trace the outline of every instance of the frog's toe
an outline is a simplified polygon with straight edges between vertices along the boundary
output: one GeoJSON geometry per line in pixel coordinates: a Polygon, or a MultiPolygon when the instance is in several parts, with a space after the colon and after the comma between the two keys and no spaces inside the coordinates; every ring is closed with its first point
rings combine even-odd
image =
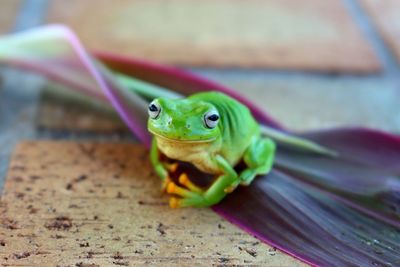
{"type": "Polygon", "coordinates": [[[169,182],[166,189],[168,194],[173,194],[179,197],[171,197],[169,204],[171,208],[192,207],[207,207],[212,205],[216,203],[212,198],[206,197],[206,193],[202,189],[191,183],[186,174],[184,174],[179,177],[179,183],[186,186],[189,190],[178,185],[173,182],[169,182]]]}
{"type": "Polygon", "coordinates": [[[190,191],[198,193],[203,193],[204,191],[204,190],[193,183],[191,182],[186,173],[182,173],[179,177],[179,183],[183,185],[189,189],[190,191]]]}
{"type": "Polygon", "coordinates": [[[224,189],[224,192],[227,193],[232,193],[237,187],[237,185],[232,185],[224,189]]]}
{"type": "Polygon", "coordinates": [[[177,168],[178,170],[179,164],[177,162],[173,162],[175,163],[166,164],[166,167],[169,172],[172,173],[176,172],[177,168]]]}
{"type": "Polygon", "coordinates": [[[173,182],[169,182],[166,189],[167,189],[167,193],[172,194],[174,194],[184,198],[198,198],[202,196],[199,193],[193,192],[177,185],[173,182]]]}
{"type": "Polygon", "coordinates": [[[255,169],[247,169],[240,174],[239,178],[241,182],[240,183],[241,185],[246,186],[250,185],[252,181],[253,181],[257,174],[257,170],[255,169]]]}
{"type": "Polygon", "coordinates": [[[239,185],[239,183],[240,185],[242,181],[238,180],[234,182],[229,186],[224,189],[225,194],[226,193],[232,193],[239,185]]]}
{"type": "Polygon", "coordinates": [[[208,202],[205,198],[201,197],[195,197],[183,198],[171,197],[169,201],[169,205],[171,208],[175,208],[194,207],[207,207],[212,205],[212,203],[208,202]]]}
{"type": "Polygon", "coordinates": [[[174,197],[171,197],[169,201],[169,206],[172,208],[181,208],[182,206],[181,201],[182,199],[174,197]]]}
{"type": "Polygon", "coordinates": [[[162,182],[161,186],[161,190],[162,192],[166,192],[168,190],[166,190],[168,185],[171,181],[170,177],[168,175],[162,182]]]}
{"type": "Polygon", "coordinates": [[[169,201],[169,206],[172,208],[180,208],[196,206],[197,203],[199,203],[199,200],[196,198],[181,198],[171,197],[169,201]]]}

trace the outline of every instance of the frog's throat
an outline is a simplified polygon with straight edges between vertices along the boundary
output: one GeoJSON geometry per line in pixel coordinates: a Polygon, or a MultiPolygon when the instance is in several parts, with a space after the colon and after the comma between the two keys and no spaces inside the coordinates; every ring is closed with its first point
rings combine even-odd
{"type": "Polygon", "coordinates": [[[170,142],[183,143],[208,143],[212,142],[216,140],[216,138],[203,139],[193,140],[176,139],[170,138],[155,132],[149,129],[149,132],[155,136],[159,138],[165,139],[166,140],[170,142]]]}

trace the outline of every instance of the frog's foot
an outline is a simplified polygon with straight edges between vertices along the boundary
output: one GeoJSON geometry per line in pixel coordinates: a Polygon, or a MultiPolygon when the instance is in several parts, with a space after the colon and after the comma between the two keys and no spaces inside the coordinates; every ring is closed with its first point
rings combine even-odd
{"type": "Polygon", "coordinates": [[[162,192],[166,192],[167,191],[167,187],[170,182],[172,181],[168,175],[162,182],[161,186],[161,190],[162,192]]]}
{"type": "Polygon", "coordinates": [[[198,193],[203,193],[204,191],[204,190],[193,183],[191,182],[186,173],[182,173],[179,177],[179,183],[181,184],[190,190],[190,191],[198,193]]]}
{"type": "Polygon", "coordinates": [[[174,172],[176,172],[179,166],[177,162],[173,162],[175,163],[163,163],[163,165],[167,171],[167,175],[165,179],[162,181],[161,190],[162,192],[166,192],[167,185],[172,181],[170,177],[174,172]]]}
{"type": "Polygon", "coordinates": [[[171,173],[177,172],[175,171],[177,170],[179,165],[177,164],[179,163],[175,162],[173,163],[164,163],[165,168],[171,173]]]}
{"type": "Polygon", "coordinates": [[[245,186],[249,186],[256,176],[258,170],[256,169],[247,169],[241,173],[238,180],[237,180],[228,187],[224,189],[224,192],[227,193],[231,193],[240,185],[245,186]]]}
{"type": "Polygon", "coordinates": [[[254,179],[257,175],[259,171],[256,169],[247,169],[242,172],[239,177],[240,183],[241,185],[245,186],[249,186],[254,179]]]}
{"type": "Polygon", "coordinates": [[[209,203],[203,199],[193,198],[183,198],[171,197],[169,201],[169,205],[171,208],[175,208],[194,207],[204,207],[211,206],[211,204],[207,204],[209,203]]]}
{"type": "Polygon", "coordinates": [[[231,193],[237,188],[240,183],[241,185],[241,181],[239,180],[237,180],[228,187],[227,186],[224,190],[225,193],[231,193]]]}
{"type": "Polygon", "coordinates": [[[192,206],[199,207],[210,206],[210,204],[204,197],[204,191],[200,188],[190,182],[186,175],[180,175],[179,182],[191,190],[184,188],[177,185],[173,182],[170,182],[167,186],[167,193],[172,194],[179,196],[180,197],[171,197],[169,203],[171,208],[189,207],[192,206]]]}
{"type": "Polygon", "coordinates": [[[167,193],[172,194],[178,195],[178,196],[186,198],[192,198],[199,197],[203,194],[197,192],[193,192],[177,185],[173,182],[169,182],[166,188],[167,193]]]}

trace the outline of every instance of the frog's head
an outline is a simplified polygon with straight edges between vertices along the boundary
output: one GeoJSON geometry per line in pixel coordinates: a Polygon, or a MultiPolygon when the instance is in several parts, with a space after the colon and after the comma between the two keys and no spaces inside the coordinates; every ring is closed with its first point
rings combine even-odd
{"type": "Polygon", "coordinates": [[[210,142],[216,139],[220,136],[220,130],[218,126],[220,116],[217,110],[212,104],[201,101],[194,101],[190,99],[175,99],[157,98],[150,103],[148,109],[149,117],[148,124],[148,128],[151,133],[159,137],[182,142],[182,141],[191,142],[210,142]]]}

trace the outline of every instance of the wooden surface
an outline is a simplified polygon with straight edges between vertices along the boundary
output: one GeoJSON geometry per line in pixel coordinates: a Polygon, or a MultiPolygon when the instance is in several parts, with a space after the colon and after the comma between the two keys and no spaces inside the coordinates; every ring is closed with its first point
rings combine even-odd
{"type": "Polygon", "coordinates": [[[209,209],[170,209],[167,205],[167,197],[160,193],[160,181],[151,170],[146,152],[140,145],[120,144],[99,144],[41,141],[20,143],[13,156],[1,201],[0,262],[5,266],[132,266],[140,264],[155,266],[171,266],[250,265],[277,266],[303,266],[300,262],[262,243],[218,216],[209,209]]]}
{"type": "Polygon", "coordinates": [[[3,34],[8,32],[12,30],[12,26],[13,27],[16,20],[16,16],[20,7],[23,1],[19,0],[1,0],[0,3],[0,34],[3,34]]]}
{"type": "Polygon", "coordinates": [[[53,0],[50,4],[47,19],[48,23],[65,23],[73,28],[89,48],[110,51],[142,57],[159,62],[192,66],[235,67],[268,67],[282,69],[293,69],[347,72],[371,72],[379,69],[379,64],[367,40],[363,37],[355,23],[351,18],[342,1],[332,0],[317,1],[309,0],[252,0],[248,1],[202,0],[172,0],[168,1],[158,0],[132,0],[120,1],[115,5],[106,0],[97,0],[93,10],[93,1],[69,0],[71,1],[53,0]]]}
{"type": "Polygon", "coordinates": [[[365,8],[372,18],[380,33],[386,42],[390,47],[397,57],[398,62],[400,62],[400,15],[399,17],[400,9],[400,1],[396,0],[361,0],[361,2],[365,8]]]}

